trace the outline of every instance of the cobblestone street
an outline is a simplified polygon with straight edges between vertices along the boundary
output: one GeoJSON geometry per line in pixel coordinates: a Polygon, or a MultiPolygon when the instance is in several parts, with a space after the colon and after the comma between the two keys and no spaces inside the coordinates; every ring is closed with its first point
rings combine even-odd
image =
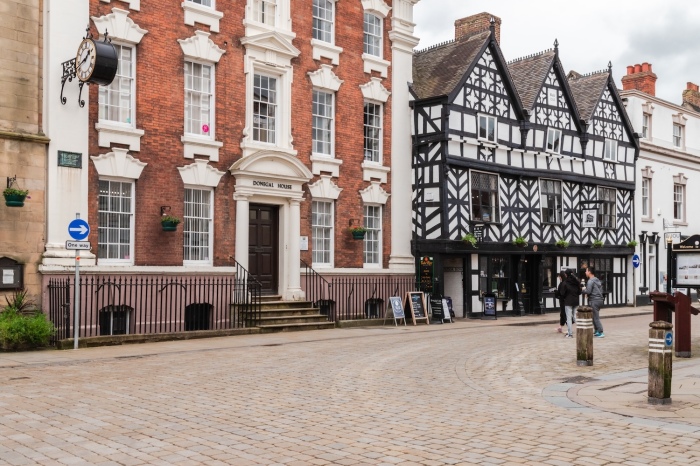
{"type": "Polygon", "coordinates": [[[669,406],[650,406],[645,399],[649,313],[608,319],[603,311],[606,339],[596,339],[593,367],[576,366],[575,340],[566,340],[555,329],[552,315],[412,327],[378,327],[260,335],[62,351],[0,354],[0,464],[100,464],[312,465],[573,464],[587,465],[700,464],[700,318],[693,317],[693,359],[674,359],[673,403],[669,406]]]}

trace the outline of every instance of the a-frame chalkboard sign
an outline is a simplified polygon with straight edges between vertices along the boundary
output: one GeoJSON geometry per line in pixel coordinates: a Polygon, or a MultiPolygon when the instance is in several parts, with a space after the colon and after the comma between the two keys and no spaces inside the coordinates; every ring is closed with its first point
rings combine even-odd
{"type": "Polygon", "coordinates": [[[389,317],[389,312],[393,317],[393,319],[396,327],[398,320],[403,320],[404,327],[406,324],[406,318],[402,302],[400,297],[390,297],[385,314],[384,323],[386,325],[386,321],[389,317]]]}
{"type": "Polygon", "coordinates": [[[413,324],[416,325],[418,321],[424,320],[429,325],[429,317],[427,314],[425,296],[423,292],[408,292],[405,297],[404,306],[405,309],[411,316],[413,324]]]}

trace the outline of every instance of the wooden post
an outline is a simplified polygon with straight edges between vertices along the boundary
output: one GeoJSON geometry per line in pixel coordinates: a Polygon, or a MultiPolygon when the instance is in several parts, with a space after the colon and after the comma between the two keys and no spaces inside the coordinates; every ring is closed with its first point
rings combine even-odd
{"type": "Polygon", "coordinates": [[[593,366],[593,331],[592,308],[588,306],[579,306],[577,310],[576,321],[577,343],[576,347],[577,355],[577,366],[593,366]]]}
{"type": "Polygon", "coordinates": [[[650,322],[649,339],[649,358],[648,381],[648,404],[662,405],[671,404],[672,359],[672,347],[673,341],[672,324],[662,321],[650,322]]]}

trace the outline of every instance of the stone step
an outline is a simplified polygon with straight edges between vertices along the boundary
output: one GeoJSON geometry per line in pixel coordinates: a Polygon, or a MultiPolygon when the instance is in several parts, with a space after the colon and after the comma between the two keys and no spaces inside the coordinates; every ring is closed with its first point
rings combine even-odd
{"type": "Polygon", "coordinates": [[[293,316],[289,316],[269,317],[264,315],[260,320],[260,326],[283,324],[311,323],[320,322],[328,322],[327,317],[319,314],[312,314],[314,315],[293,316]]]}
{"type": "Polygon", "coordinates": [[[335,324],[332,322],[315,322],[313,323],[282,324],[262,325],[259,326],[261,333],[288,332],[294,331],[317,330],[334,328],[335,324]]]}
{"type": "Polygon", "coordinates": [[[294,317],[308,315],[319,315],[319,309],[308,307],[307,308],[285,309],[262,309],[260,314],[264,317],[278,317],[287,316],[294,317]]]}
{"type": "Polygon", "coordinates": [[[305,301],[261,301],[261,309],[265,310],[290,309],[310,308],[313,307],[311,302],[305,301]]]}

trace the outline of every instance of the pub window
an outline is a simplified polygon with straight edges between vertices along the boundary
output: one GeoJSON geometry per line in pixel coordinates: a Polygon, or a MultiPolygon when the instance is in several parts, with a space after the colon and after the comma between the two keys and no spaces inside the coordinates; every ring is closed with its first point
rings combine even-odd
{"type": "Polygon", "coordinates": [[[478,120],[479,125],[478,132],[478,139],[485,140],[491,142],[496,142],[496,118],[492,116],[483,115],[479,115],[478,120]]]}
{"type": "Polygon", "coordinates": [[[541,220],[543,223],[562,224],[562,198],[561,181],[545,179],[540,180],[541,204],[541,220]]]}
{"type": "Polygon", "coordinates": [[[550,128],[549,127],[547,135],[547,143],[546,148],[547,152],[558,154],[561,152],[561,142],[562,134],[561,130],[550,128]]]}
{"type": "Polygon", "coordinates": [[[601,228],[614,229],[616,228],[616,189],[598,187],[598,194],[599,205],[598,218],[598,224],[601,228]]]}
{"type": "Polygon", "coordinates": [[[472,219],[487,222],[499,222],[499,201],[498,176],[486,173],[476,172],[471,172],[471,191],[472,213],[472,219]]]}
{"type": "Polygon", "coordinates": [[[479,295],[481,296],[485,293],[490,293],[495,294],[497,298],[506,299],[510,299],[510,290],[509,286],[510,280],[510,262],[508,256],[479,256],[479,295]]]}

